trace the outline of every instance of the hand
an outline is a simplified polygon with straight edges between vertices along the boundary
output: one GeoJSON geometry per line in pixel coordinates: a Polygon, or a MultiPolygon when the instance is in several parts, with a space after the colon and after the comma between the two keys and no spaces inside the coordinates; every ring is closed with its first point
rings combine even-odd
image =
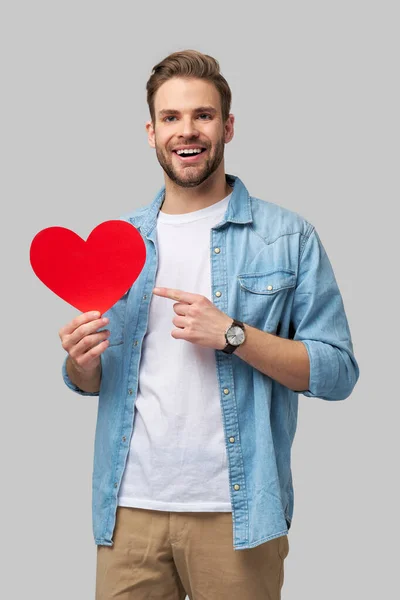
{"type": "Polygon", "coordinates": [[[232,322],[232,318],[221,311],[208,299],[201,295],[168,288],[154,288],[152,294],[179,301],[173,305],[173,309],[177,316],[173,318],[172,322],[178,328],[172,330],[171,336],[176,339],[182,339],[202,346],[222,350],[226,345],[225,332],[232,322]]]}
{"type": "Polygon", "coordinates": [[[59,336],[61,340],[63,349],[67,351],[72,362],[77,371],[89,374],[95,371],[100,365],[101,360],[100,356],[108,346],[108,338],[110,334],[109,330],[105,330],[97,333],[97,330],[108,323],[110,319],[104,318],[100,318],[100,312],[85,312],[74,319],[68,324],[59,330],[59,336]]]}

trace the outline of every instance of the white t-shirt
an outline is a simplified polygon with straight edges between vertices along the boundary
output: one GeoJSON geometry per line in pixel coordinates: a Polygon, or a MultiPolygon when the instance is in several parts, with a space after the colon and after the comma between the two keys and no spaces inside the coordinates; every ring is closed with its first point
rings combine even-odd
{"type": "MultiPolygon", "coordinates": [[[[210,511],[227,512],[231,510],[227,456],[214,349],[171,337],[171,331],[176,327],[171,321],[176,315],[172,307],[176,301],[153,295],[151,300],[148,327],[143,343],[139,372],[139,384],[135,407],[135,419],[128,457],[119,494],[118,505],[168,511],[210,511]]],[[[221,221],[229,202],[230,196],[209,207],[179,216],[159,212],[157,224],[157,237],[159,262],[155,286],[172,288],[203,295],[211,300],[210,229],[221,221]]]]}

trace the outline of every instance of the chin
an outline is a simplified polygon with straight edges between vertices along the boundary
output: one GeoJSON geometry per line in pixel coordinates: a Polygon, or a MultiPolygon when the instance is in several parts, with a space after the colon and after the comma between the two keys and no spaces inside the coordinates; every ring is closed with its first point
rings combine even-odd
{"type": "Polygon", "coordinates": [[[181,187],[188,188],[192,188],[198,186],[204,182],[212,174],[208,173],[202,173],[198,174],[193,177],[183,178],[175,172],[170,172],[166,174],[168,174],[170,178],[173,182],[181,187]]]}

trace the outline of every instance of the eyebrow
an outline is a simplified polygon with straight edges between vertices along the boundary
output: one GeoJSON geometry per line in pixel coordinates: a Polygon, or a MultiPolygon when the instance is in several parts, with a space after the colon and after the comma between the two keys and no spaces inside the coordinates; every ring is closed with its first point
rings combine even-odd
{"type": "MultiPolygon", "coordinates": [[[[218,112],[217,111],[214,107],[210,106],[201,106],[193,110],[194,113],[198,113],[209,112],[214,115],[218,112]]],[[[166,115],[179,115],[180,111],[173,109],[163,109],[158,113],[159,117],[162,117],[166,115]]]]}

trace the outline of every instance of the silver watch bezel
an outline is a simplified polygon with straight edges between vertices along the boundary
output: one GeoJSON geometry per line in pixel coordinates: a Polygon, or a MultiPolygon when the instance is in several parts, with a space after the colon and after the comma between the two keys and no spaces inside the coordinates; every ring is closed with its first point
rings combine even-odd
{"type": "Polygon", "coordinates": [[[227,330],[225,334],[225,338],[228,344],[229,344],[236,347],[240,346],[245,340],[245,333],[244,329],[240,325],[232,324],[227,330]],[[234,339],[240,332],[240,340],[236,343],[234,339]],[[233,333],[233,331],[237,331],[237,333],[233,333]]]}

